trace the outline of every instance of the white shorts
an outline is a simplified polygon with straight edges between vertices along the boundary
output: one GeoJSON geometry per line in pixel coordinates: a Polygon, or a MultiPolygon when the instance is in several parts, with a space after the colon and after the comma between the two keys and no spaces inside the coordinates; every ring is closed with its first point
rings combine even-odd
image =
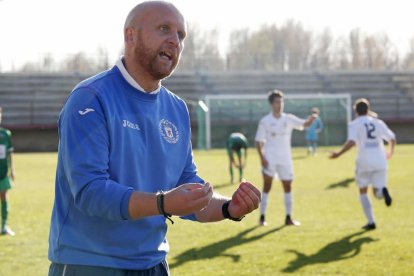
{"type": "Polygon", "coordinates": [[[270,164],[265,168],[262,167],[262,173],[263,173],[271,177],[277,178],[281,180],[293,180],[294,175],[293,168],[292,164],[282,164],[284,165],[278,164],[270,164]]]}
{"type": "Polygon", "coordinates": [[[359,188],[364,188],[371,184],[374,188],[379,189],[381,189],[386,186],[387,174],[387,170],[367,171],[362,171],[357,169],[356,172],[356,182],[359,188]]]}

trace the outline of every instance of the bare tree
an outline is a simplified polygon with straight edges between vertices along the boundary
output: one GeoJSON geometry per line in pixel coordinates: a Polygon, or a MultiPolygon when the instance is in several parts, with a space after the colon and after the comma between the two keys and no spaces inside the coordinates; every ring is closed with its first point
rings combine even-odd
{"type": "Polygon", "coordinates": [[[22,65],[22,67],[17,70],[18,72],[27,73],[37,73],[42,72],[41,64],[37,62],[26,62],[26,63],[22,65]]]}
{"type": "Polygon", "coordinates": [[[343,70],[347,70],[351,68],[351,66],[350,49],[349,44],[345,38],[340,38],[336,40],[335,45],[333,48],[332,54],[332,59],[331,68],[329,69],[343,70]]]}
{"type": "Polygon", "coordinates": [[[79,52],[73,55],[72,55],[65,59],[61,65],[61,71],[66,72],[88,73],[92,73],[97,71],[96,69],[96,65],[95,61],[92,57],[88,57],[84,52],[79,52]]]}
{"type": "Polygon", "coordinates": [[[410,47],[409,51],[405,57],[403,63],[403,68],[406,69],[410,70],[414,70],[414,38],[412,38],[410,42],[410,47]]]}
{"type": "Polygon", "coordinates": [[[227,55],[227,69],[230,70],[238,69],[239,70],[247,69],[251,69],[252,60],[252,56],[248,52],[248,42],[250,38],[249,30],[246,28],[232,31],[230,35],[230,40],[229,47],[227,55]]]}
{"type": "Polygon", "coordinates": [[[252,56],[250,67],[249,69],[258,70],[266,70],[273,69],[274,65],[274,61],[272,49],[276,41],[272,40],[271,28],[264,26],[261,29],[253,33],[252,34],[247,42],[247,47],[248,51],[252,56]]]}
{"type": "Polygon", "coordinates": [[[305,69],[308,62],[309,54],[310,56],[312,33],[305,30],[301,24],[290,19],[281,29],[282,34],[284,34],[285,38],[285,46],[286,56],[288,67],[284,69],[291,70],[301,70],[305,69]]]}
{"type": "Polygon", "coordinates": [[[331,68],[332,66],[332,58],[331,49],[333,42],[333,37],[329,28],[325,29],[321,35],[316,38],[315,47],[315,49],[312,56],[311,67],[313,69],[322,70],[326,70],[331,68]]]}
{"type": "Polygon", "coordinates": [[[55,70],[55,62],[53,57],[51,53],[46,53],[43,58],[42,63],[42,67],[43,71],[50,72],[55,70]]]}
{"type": "Polygon", "coordinates": [[[110,67],[109,60],[109,55],[107,49],[104,47],[99,47],[97,50],[97,55],[96,66],[95,70],[98,71],[106,70],[110,67]]]}
{"type": "Polygon", "coordinates": [[[220,55],[218,47],[218,41],[219,33],[217,29],[215,29],[208,31],[201,31],[198,25],[194,24],[190,24],[188,31],[187,39],[185,41],[185,45],[181,59],[178,69],[182,71],[189,70],[202,70],[206,71],[213,70],[225,70],[225,64],[224,60],[220,55]]]}
{"type": "Polygon", "coordinates": [[[351,31],[349,36],[351,59],[352,69],[361,68],[362,64],[362,59],[363,59],[362,55],[361,36],[359,28],[351,31]]]}
{"type": "MultiPolygon", "coordinates": [[[[305,29],[302,24],[293,20],[289,20],[279,26],[275,24],[265,25],[256,30],[245,28],[232,31],[229,38],[229,47],[224,59],[218,48],[219,30],[203,30],[196,24],[190,24],[183,54],[177,71],[184,71],[193,70],[197,71],[248,70],[277,71],[308,70],[352,70],[359,69],[384,70],[404,68],[409,69],[414,69],[414,37],[409,52],[401,60],[397,49],[386,34],[365,34],[359,29],[352,30],[347,37],[335,37],[327,27],[322,33],[317,35],[305,29]]],[[[91,73],[107,69],[109,65],[108,51],[101,46],[92,57],[82,52],[74,54],[59,62],[58,63],[50,53],[45,54],[38,62],[26,62],[18,71],[31,72],[57,71],[91,73]]]]}
{"type": "Polygon", "coordinates": [[[365,68],[372,69],[380,70],[385,69],[393,69],[396,65],[394,64],[396,57],[398,60],[398,56],[395,55],[392,44],[389,39],[387,35],[383,34],[377,35],[370,35],[365,37],[363,42],[365,55],[365,68]]]}
{"type": "Polygon", "coordinates": [[[230,40],[230,47],[228,55],[228,69],[267,70],[301,70],[305,69],[310,51],[312,34],[304,30],[300,24],[290,20],[286,24],[279,28],[275,25],[264,25],[258,30],[250,33],[247,29],[236,30],[231,33],[230,40]]]}

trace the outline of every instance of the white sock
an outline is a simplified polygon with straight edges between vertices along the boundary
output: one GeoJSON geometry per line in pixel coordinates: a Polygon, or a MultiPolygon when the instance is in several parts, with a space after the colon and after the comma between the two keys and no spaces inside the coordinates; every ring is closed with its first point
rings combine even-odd
{"type": "Polygon", "coordinates": [[[375,194],[375,197],[379,199],[382,199],[383,197],[383,195],[382,188],[380,189],[378,189],[375,194]]]}
{"type": "Polygon", "coordinates": [[[262,192],[262,195],[260,209],[260,214],[263,215],[264,215],[267,207],[268,197],[268,193],[266,193],[262,192]]]}
{"type": "Polygon", "coordinates": [[[368,219],[368,223],[374,223],[374,219],[372,210],[371,203],[367,195],[368,194],[360,194],[360,201],[367,219],[368,219]]]}
{"type": "Polygon", "coordinates": [[[286,215],[291,215],[292,211],[292,206],[293,202],[292,197],[292,193],[285,193],[284,196],[284,201],[286,213],[286,215]]]}

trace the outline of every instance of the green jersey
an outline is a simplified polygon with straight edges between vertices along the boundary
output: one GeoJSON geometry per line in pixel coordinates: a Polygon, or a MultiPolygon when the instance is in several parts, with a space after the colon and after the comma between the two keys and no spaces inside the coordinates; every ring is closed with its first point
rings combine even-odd
{"type": "Polygon", "coordinates": [[[243,134],[239,133],[232,133],[229,137],[227,141],[227,150],[229,155],[231,155],[232,151],[236,151],[239,156],[241,152],[242,147],[243,148],[246,150],[248,146],[248,142],[246,137],[243,134]]]}
{"type": "Polygon", "coordinates": [[[8,172],[9,166],[9,157],[8,159],[9,154],[13,151],[13,148],[11,140],[11,132],[8,130],[0,127],[0,180],[6,178],[8,172]]]}

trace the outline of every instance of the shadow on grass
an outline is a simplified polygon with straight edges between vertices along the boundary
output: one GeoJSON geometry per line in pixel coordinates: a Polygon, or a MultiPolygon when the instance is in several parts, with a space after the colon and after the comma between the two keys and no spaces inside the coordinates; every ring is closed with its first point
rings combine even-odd
{"type": "Polygon", "coordinates": [[[283,269],[282,272],[288,272],[292,273],[308,265],[322,264],[352,258],[356,256],[361,252],[361,248],[364,243],[370,243],[379,240],[368,237],[361,237],[351,241],[351,239],[360,235],[367,231],[362,231],[349,235],[337,241],[328,244],[322,248],[317,252],[309,256],[302,253],[296,250],[286,250],[296,255],[296,259],[291,261],[286,268],[283,269]]]}
{"type": "Polygon", "coordinates": [[[210,259],[220,257],[227,257],[232,258],[233,262],[237,262],[240,260],[241,256],[237,254],[229,254],[224,252],[232,247],[251,242],[255,241],[264,237],[270,234],[278,231],[285,227],[284,225],[279,227],[275,228],[263,233],[250,237],[246,238],[245,236],[260,226],[256,226],[248,229],[234,236],[214,243],[201,248],[193,248],[186,251],[175,257],[174,258],[175,262],[169,265],[171,269],[179,266],[189,261],[205,259],[210,259]]]}
{"type": "Polygon", "coordinates": [[[350,184],[351,183],[355,181],[355,178],[349,178],[345,179],[336,183],[333,183],[326,187],[326,189],[344,188],[348,188],[350,184]]]}
{"type": "Polygon", "coordinates": [[[307,155],[302,155],[298,156],[293,156],[292,159],[294,160],[298,160],[305,159],[309,156],[307,155]]]}

